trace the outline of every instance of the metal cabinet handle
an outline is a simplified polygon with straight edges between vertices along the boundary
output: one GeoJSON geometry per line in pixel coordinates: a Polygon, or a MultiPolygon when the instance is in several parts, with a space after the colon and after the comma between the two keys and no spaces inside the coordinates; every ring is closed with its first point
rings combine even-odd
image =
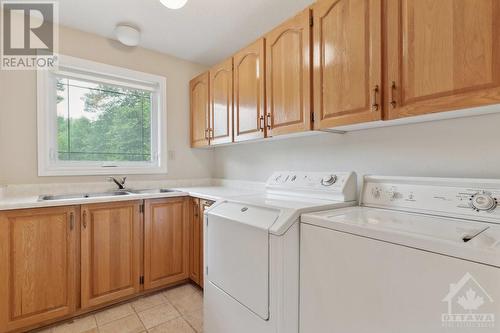
{"type": "Polygon", "coordinates": [[[371,108],[372,106],[372,111],[378,111],[379,109],[379,104],[377,102],[377,96],[379,92],[379,86],[377,85],[373,88],[373,92],[372,99],[373,97],[371,108]]]}
{"type": "Polygon", "coordinates": [[[205,139],[205,140],[209,140],[209,136],[208,132],[209,134],[209,129],[207,129],[209,128],[205,129],[205,137],[204,135],[205,139]]]}
{"type": "Polygon", "coordinates": [[[272,129],[271,121],[272,121],[271,115],[269,112],[267,115],[267,129],[270,130],[272,129]]]}
{"type": "Polygon", "coordinates": [[[194,210],[195,214],[194,212],[194,217],[198,218],[199,216],[199,209],[198,204],[195,203],[194,206],[194,210]]]}
{"type": "Polygon", "coordinates": [[[397,103],[394,97],[394,92],[396,89],[397,88],[396,83],[395,81],[392,81],[390,97],[390,103],[393,108],[395,108],[397,105],[397,103]]]}
{"type": "Polygon", "coordinates": [[[260,121],[259,125],[259,129],[262,133],[264,130],[264,117],[262,114],[259,119],[260,121]]]}
{"type": "Polygon", "coordinates": [[[86,229],[87,227],[87,212],[88,211],[84,210],[83,214],[82,225],[83,223],[83,228],[86,229]]]}
{"type": "Polygon", "coordinates": [[[72,212],[71,211],[69,220],[70,230],[72,231],[74,228],[74,213],[72,212]]]}

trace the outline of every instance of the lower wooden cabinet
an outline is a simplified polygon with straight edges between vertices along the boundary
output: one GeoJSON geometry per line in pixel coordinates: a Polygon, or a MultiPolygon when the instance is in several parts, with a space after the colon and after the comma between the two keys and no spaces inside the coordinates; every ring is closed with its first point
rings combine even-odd
{"type": "Polygon", "coordinates": [[[189,278],[189,198],[170,198],[164,199],[145,200],[144,222],[144,288],[149,289],[156,288],[184,280],[189,278]]]}
{"type": "Polygon", "coordinates": [[[204,280],[204,211],[215,202],[196,198],[192,198],[191,205],[192,214],[191,215],[190,240],[190,279],[201,287],[203,288],[204,280]]]}
{"type": "Polygon", "coordinates": [[[182,197],[93,204],[77,206],[19,210],[0,212],[0,333],[24,331],[105,306],[134,296],[145,290],[156,289],[191,279],[201,285],[203,223],[200,217],[196,238],[197,248],[196,267],[198,274],[192,278],[192,222],[191,202],[197,202],[197,217],[201,216],[207,201],[182,197]]]}
{"type": "Polygon", "coordinates": [[[140,289],[141,222],[140,217],[140,200],[131,202],[123,202],[87,205],[82,206],[81,229],[81,307],[86,308],[105,303],[137,293],[140,289]]]}
{"type": "Polygon", "coordinates": [[[78,207],[61,207],[0,212],[0,332],[6,332],[34,325],[68,315],[75,311],[76,307],[77,269],[77,255],[78,207]]]}

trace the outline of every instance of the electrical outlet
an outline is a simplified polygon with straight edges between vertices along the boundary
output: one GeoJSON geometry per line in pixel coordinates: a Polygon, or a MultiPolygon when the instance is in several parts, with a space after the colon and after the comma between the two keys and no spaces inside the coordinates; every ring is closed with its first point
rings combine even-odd
{"type": "Polygon", "coordinates": [[[172,161],[175,160],[175,151],[173,150],[169,150],[168,153],[168,160],[172,161]]]}

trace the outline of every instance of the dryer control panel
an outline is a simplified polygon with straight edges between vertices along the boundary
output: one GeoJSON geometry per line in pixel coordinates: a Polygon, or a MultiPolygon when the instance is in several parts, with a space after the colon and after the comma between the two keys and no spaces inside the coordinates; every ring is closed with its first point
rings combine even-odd
{"type": "Polygon", "coordinates": [[[500,181],[496,180],[470,179],[424,178],[386,177],[366,176],[361,197],[361,205],[365,206],[376,207],[454,217],[482,220],[496,223],[500,223],[500,208],[497,208],[500,197],[500,181]]]}
{"type": "Polygon", "coordinates": [[[356,187],[357,182],[356,175],[352,172],[306,172],[282,171],[273,173],[266,183],[266,187],[269,192],[278,194],[297,195],[308,197],[315,197],[319,199],[332,199],[342,201],[351,201],[356,200],[356,187]]]}

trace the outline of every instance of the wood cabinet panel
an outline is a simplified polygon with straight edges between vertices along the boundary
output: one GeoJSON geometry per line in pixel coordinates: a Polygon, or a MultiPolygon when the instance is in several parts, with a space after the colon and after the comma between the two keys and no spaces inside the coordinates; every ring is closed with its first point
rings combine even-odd
{"type": "Polygon", "coordinates": [[[204,226],[205,226],[204,219],[204,212],[215,202],[196,198],[191,198],[191,206],[192,212],[191,216],[190,239],[190,279],[202,288],[204,284],[204,226]]]}
{"type": "Polygon", "coordinates": [[[233,142],[233,60],[231,58],[214,67],[210,71],[210,129],[210,145],[214,145],[233,142]]]}
{"type": "Polygon", "coordinates": [[[68,315],[75,311],[76,305],[76,254],[76,239],[77,207],[63,207],[59,208],[36,209],[13,211],[0,213],[0,296],[0,333],[29,326],[68,315]]]}
{"type": "Polygon", "coordinates": [[[190,81],[190,108],[191,130],[191,147],[205,147],[209,145],[210,112],[210,103],[209,74],[207,71],[190,81]]]}
{"type": "Polygon", "coordinates": [[[144,285],[145,289],[156,288],[189,278],[189,201],[185,198],[170,198],[168,199],[162,199],[146,200],[145,205],[144,256],[144,285]]]}
{"type": "Polygon", "coordinates": [[[234,133],[234,141],[238,142],[243,141],[261,138],[265,137],[265,128],[264,124],[265,110],[265,40],[262,38],[234,55],[234,133]]]}
{"type": "Polygon", "coordinates": [[[266,120],[272,136],[310,130],[311,126],[311,47],[310,43],[311,31],[310,22],[311,12],[309,8],[292,19],[284,23],[266,35],[266,67],[267,113],[266,120]]]}
{"type": "Polygon", "coordinates": [[[201,215],[200,217],[201,210],[200,203],[200,199],[196,198],[191,198],[191,212],[190,235],[190,279],[199,285],[201,284],[202,264],[202,258],[203,250],[201,245],[202,233],[202,226],[203,220],[201,215]]]}
{"type": "Polygon", "coordinates": [[[88,205],[82,206],[81,251],[81,295],[82,309],[109,302],[138,292],[140,288],[140,237],[141,233],[140,222],[139,202],[120,202],[112,203],[88,205]]]}
{"type": "Polygon", "coordinates": [[[387,83],[386,88],[388,92],[387,107],[387,118],[391,119],[436,112],[492,104],[500,102],[500,12],[500,2],[492,0],[387,0],[387,7],[387,83]]]}
{"type": "Polygon", "coordinates": [[[313,5],[314,26],[314,69],[314,86],[315,128],[320,129],[349,124],[378,120],[382,119],[382,85],[381,10],[381,0],[320,0],[313,5]]]}
{"type": "Polygon", "coordinates": [[[205,225],[204,218],[204,214],[207,209],[215,203],[213,201],[200,199],[200,254],[200,281],[199,285],[203,288],[204,284],[204,276],[205,272],[204,265],[204,231],[205,225]]]}

